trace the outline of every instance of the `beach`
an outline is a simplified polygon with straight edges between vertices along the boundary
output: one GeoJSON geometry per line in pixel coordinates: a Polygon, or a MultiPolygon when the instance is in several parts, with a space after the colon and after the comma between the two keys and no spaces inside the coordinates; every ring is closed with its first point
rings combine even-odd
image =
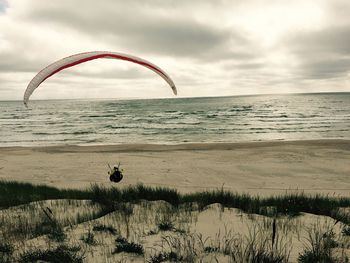
{"type": "Polygon", "coordinates": [[[174,188],[183,193],[223,188],[232,191],[262,196],[268,196],[274,194],[283,194],[289,192],[319,193],[337,196],[350,196],[350,140],[306,140],[304,141],[279,141],[236,143],[195,143],[168,145],[146,144],[129,144],[85,146],[9,147],[0,147],[0,180],[13,180],[38,184],[45,184],[61,188],[84,188],[93,183],[102,184],[106,186],[126,187],[130,185],[141,184],[149,186],[161,186],[174,188]],[[114,184],[109,181],[107,164],[113,165],[119,162],[124,170],[124,178],[120,184],[114,184]]]}
{"type": "Polygon", "coordinates": [[[141,262],[300,263],[321,262],[340,263],[350,262],[350,50],[348,46],[350,29],[350,1],[230,1],[158,1],[101,1],[52,1],[45,5],[43,1],[0,1],[0,225],[0,263],[19,262],[86,263],[141,262]]]}

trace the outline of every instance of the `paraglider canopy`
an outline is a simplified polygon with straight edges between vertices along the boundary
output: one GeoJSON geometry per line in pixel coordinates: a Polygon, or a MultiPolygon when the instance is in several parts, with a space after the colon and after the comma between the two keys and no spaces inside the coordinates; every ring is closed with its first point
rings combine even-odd
{"type": "Polygon", "coordinates": [[[63,70],[67,68],[75,66],[82,63],[101,58],[116,59],[123,60],[138,64],[148,68],[156,73],[164,79],[169,85],[173,91],[174,94],[177,95],[177,90],[175,85],[171,78],[162,69],[148,61],[131,55],[121,53],[101,51],[96,51],[92,52],[88,52],[76,54],[59,60],[49,65],[40,71],[30,82],[27,87],[24,94],[23,101],[26,106],[31,95],[38,86],[43,82],[50,77],[63,70]]]}

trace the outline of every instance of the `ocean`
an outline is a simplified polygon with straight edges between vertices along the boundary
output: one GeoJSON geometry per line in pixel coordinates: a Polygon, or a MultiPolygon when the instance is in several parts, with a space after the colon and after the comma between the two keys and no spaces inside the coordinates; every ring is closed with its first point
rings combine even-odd
{"type": "Polygon", "coordinates": [[[344,139],[350,139],[350,93],[271,95],[247,96],[191,98],[157,99],[127,100],[65,100],[29,101],[29,110],[19,101],[0,101],[0,146],[74,145],[94,145],[136,143],[172,144],[183,143],[206,142],[241,142],[283,140],[344,139]]]}

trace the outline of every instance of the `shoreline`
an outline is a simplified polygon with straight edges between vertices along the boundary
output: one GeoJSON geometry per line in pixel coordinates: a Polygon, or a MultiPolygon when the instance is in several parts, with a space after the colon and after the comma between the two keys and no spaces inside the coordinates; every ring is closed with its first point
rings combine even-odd
{"type": "Polygon", "coordinates": [[[45,184],[61,188],[83,188],[93,183],[97,183],[109,186],[123,187],[140,183],[147,185],[161,186],[175,188],[182,192],[190,192],[223,188],[234,192],[254,194],[264,196],[274,194],[302,192],[311,194],[318,193],[340,196],[350,196],[350,140],[337,140],[330,140],[270,141],[239,143],[189,143],[172,145],[156,144],[129,144],[85,146],[67,145],[63,146],[7,147],[0,147],[0,180],[13,180],[38,184],[45,184]],[[109,183],[107,163],[112,165],[120,161],[125,175],[123,181],[118,185],[109,183]]]}
{"type": "Polygon", "coordinates": [[[28,149],[40,151],[63,151],[61,150],[72,152],[88,152],[92,151],[105,152],[145,151],[170,151],[193,150],[229,150],[247,148],[275,146],[279,146],[283,145],[287,146],[296,145],[325,146],[333,146],[342,147],[350,150],[350,139],[316,139],[314,140],[282,140],[260,141],[230,142],[192,142],[168,144],[162,143],[157,144],[153,143],[134,143],[112,144],[74,144],[52,145],[22,146],[0,146],[0,150],[13,150],[28,149]]]}

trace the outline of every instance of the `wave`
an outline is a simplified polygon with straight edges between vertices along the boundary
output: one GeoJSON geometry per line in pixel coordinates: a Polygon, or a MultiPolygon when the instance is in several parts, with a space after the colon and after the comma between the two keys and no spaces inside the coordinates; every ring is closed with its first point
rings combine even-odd
{"type": "Polygon", "coordinates": [[[343,138],[350,138],[350,95],[322,95],[304,96],[303,95],[273,96],[251,96],[247,97],[179,99],[169,101],[165,100],[111,101],[89,101],[69,102],[61,101],[53,106],[51,102],[37,101],[30,110],[18,110],[18,102],[0,104],[0,144],[7,145],[25,143],[23,144],[60,143],[65,140],[81,143],[105,143],[156,142],[160,141],[173,143],[186,141],[190,142],[203,141],[209,142],[220,141],[231,142],[244,140],[245,141],[271,139],[286,139],[343,138]]]}

